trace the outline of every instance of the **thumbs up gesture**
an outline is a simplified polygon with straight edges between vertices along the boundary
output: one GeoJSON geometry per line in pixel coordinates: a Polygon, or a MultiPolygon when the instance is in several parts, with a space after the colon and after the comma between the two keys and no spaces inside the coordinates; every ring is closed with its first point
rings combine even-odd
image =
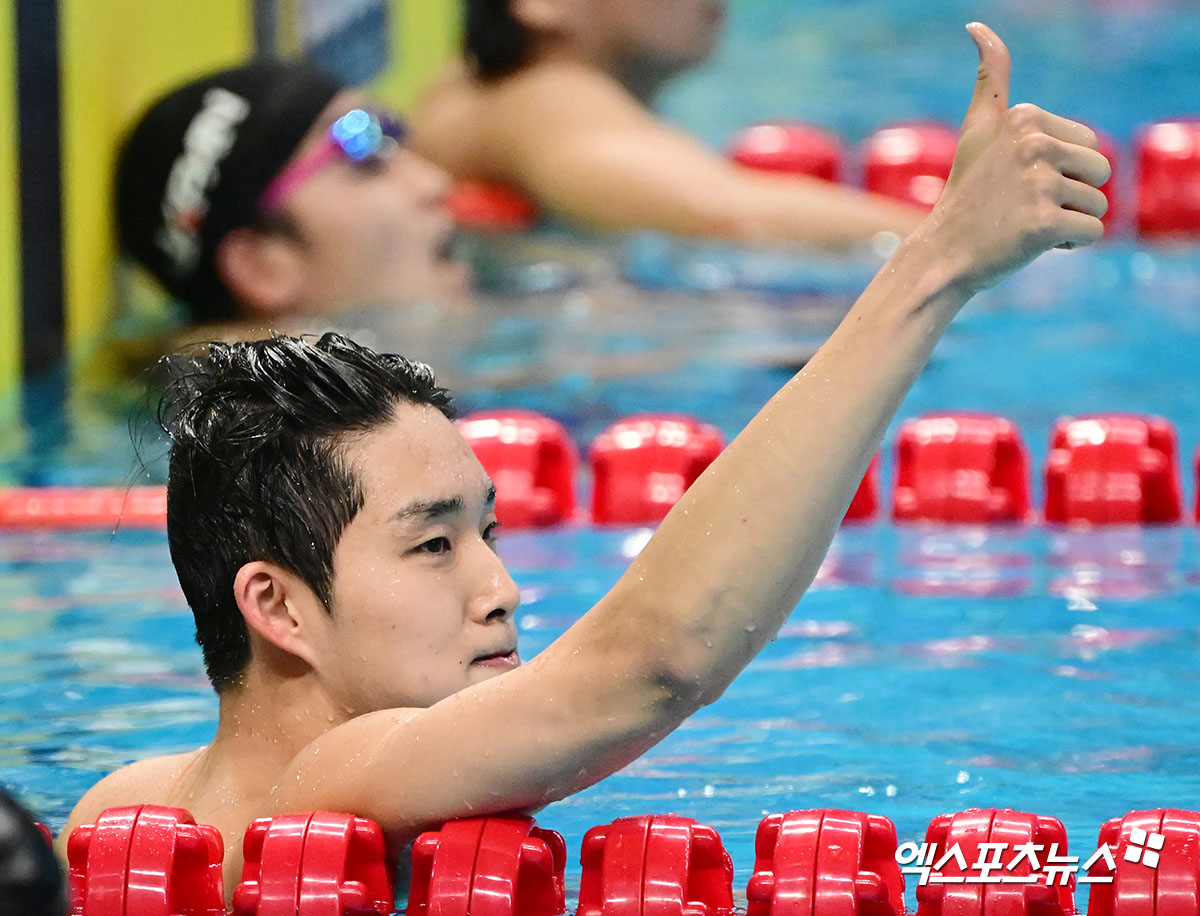
{"type": "Polygon", "coordinates": [[[1010,55],[1005,45],[988,26],[973,22],[967,27],[979,50],[980,62],[974,93],[962,125],[957,154],[945,189],[927,222],[918,232],[939,247],[969,291],[989,286],[1051,247],[1072,248],[1093,243],[1103,236],[1101,220],[1108,202],[1098,189],[1112,173],[1108,162],[1097,150],[1097,139],[1092,129],[1025,103],[1009,108],[1010,55]]]}

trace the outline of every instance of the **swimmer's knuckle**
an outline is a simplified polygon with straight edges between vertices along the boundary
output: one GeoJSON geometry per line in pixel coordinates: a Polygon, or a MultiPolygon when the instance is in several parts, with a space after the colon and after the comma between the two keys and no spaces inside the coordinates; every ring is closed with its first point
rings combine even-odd
{"type": "Polygon", "coordinates": [[[1022,161],[1028,164],[1041,162],[1049,157],[1054,147],[1053,139],[1041,131],[1028,131],[1022,133],[1017,140],[1017,149],[1022,161]]]}
{"type": "Polygon", "coordinates": [[[1009,119],[1011,124],[1018,129],[1023,130],[1040,129],[1041,120],[1045,113],[1038,107],[1030,103],[1018,103],[1009,110],[1009,119]]]}

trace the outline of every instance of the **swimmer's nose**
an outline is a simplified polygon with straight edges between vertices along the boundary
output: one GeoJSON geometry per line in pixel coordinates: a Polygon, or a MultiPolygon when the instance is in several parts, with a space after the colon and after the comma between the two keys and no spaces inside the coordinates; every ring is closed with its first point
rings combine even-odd
{"type": "Polygon", "coordinates": [[[479,622],[489,622],[495,620],[507,620],[513,616],[520,602],[520,590],[499,557],[489,546],[481,544],[480,560],[477,574],[479,578],[477,587],[471,601],[470,614],[473,619],[479,622]]]}
{"type": "Polygon", "coordinates": [[[406,149],[402,151],[407,178],[415,190],[420,203],[432,207],[444,208],[453,182],[449,173],[417,153],[406,149]]]}

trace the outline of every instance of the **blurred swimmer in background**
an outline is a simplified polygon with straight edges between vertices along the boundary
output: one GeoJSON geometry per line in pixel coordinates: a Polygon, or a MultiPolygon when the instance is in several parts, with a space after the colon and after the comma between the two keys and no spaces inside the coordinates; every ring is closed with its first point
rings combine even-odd
{"type": "Polygon", "coordinates": [[[446,205],[449,176],[405,147],[403,125],[391,115],[367,104],[360,93],[305,62],[258,61],[203,77],[171,91],[152,105],[127,137],[120,151],[114,190],[118,231],[123,250],[152,273],[185,308],[191,323],[208,324],[250,318],[278,327],[288,319],[327,316],[361,304],[398,305],[462,300],[468,290],[469,270],[448,257],[455,226],[446,205]]]}
{"type": "Polygon", "coordinates": [[[648,228],[681,235],[744,242],[794,242],[835,248],[863,242],[883,231],[905,236],[925,214],[910,205],[813,178],[757,172],[734,164],[656,116],[649,107],[667,80],[707,59],[721,34],[724,0],[465,0],[465,58],[430,89],[413,113],[411,147],[459,178],[503,182],[524,190],[546,208],[584,226],[603,229],[648,228]]]}

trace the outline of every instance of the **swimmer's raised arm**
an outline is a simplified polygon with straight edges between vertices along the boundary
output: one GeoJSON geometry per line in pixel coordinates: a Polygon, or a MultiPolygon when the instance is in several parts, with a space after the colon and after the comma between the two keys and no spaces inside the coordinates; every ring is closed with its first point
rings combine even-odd
{"type": "Polygon", "coordinates": [[[437,91],[415,115],[410,142],[414,149],[460,177],[498,180],[521,188],[547,208],[580,225],[603,230],[654,229],[679,235],[755,243],[788,242],[834,247],[862,242],[883,231],[904,235],[917,225],[924,212],[908,204],[815,178],[762,172],[738,166],[655,116],[605,73],[584,65],[567,62],[530,69],[494,86],[480,87],[481,97],[464,143],[463,126],[453,104],[447,116],[438,118],[437,91]]]}
{"type": "Polygon", "coordinates": [[[523,667],[469,688],[424,710],[386,711],[363,716],[321,736],[296,758],[271,800],[277,810],[344,809],[376,817],[397,843],[448,817],[515,809],[532,809],[591,784],[639,756],[696,709],[714,700],[780,627],[812,580],[885,427],[951,319],[972,295],[1050,248],[1085,245],[1100,239],[1106,203],[1098,188],[1110,174],[1090,129],[1030,106],[1008,107],[1009,52],[988,27],[971,24],[982,62],[953,172],[935,211],[904,241],[819,353],[776,395],[677,504],[613,591],[541,654],[523,667]]]}

